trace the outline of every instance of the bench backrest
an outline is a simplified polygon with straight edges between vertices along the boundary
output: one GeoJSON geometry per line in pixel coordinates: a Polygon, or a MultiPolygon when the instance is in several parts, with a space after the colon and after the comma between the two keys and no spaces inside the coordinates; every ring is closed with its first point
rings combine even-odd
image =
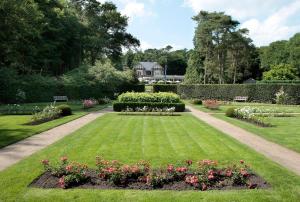
{"type": "Polygon", "coordinates": [[[236,100],[248,100],[248,96],[237,96],[233,99],[236,100]]]}
{"type": "Polygon", "coordinates": [[[68,100],[68,97],[66,96],[55,96],[52,98],[56,101],[57,100],[68,100]]]}

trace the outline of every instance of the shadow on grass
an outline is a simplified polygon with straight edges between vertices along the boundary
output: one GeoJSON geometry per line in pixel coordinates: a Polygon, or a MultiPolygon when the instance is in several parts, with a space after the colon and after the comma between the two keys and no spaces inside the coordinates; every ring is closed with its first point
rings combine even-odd
{"type": "Polygon", "coordinates": [[[33,130],[29,129],[8,129],[2,128],[2,126],[0,126],[1,127],[0,131],[0,148],[2,148],[9,145],[19,141],[25,138],[30,136],[34,133],[33,130]]]}

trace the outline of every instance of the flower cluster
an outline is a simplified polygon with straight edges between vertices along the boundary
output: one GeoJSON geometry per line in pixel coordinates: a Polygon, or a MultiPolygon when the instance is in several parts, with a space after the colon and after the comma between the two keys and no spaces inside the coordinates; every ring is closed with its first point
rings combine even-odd
{"type": "Polygon", "coordinates": [[[205,107],[209,109],[213,109],[214,110],[219,109],[220,103],[219,101],[212,99],[208,99],[210,100],[203,100],[202,103],[204,106],[205,107]]]}
{"type": "Polygon", "coordinates": [[[121,112],[125,113],[123,114],[129,115],[134,112],[141,113],[143,113],[145,115],[157,114],[162,115],[173,115],[175,111],[175,107],[169,107],[171,108],[165,107],[166,108],[148,107],[147,106],[141,107],[131,108],[127,106],[127,108],[121,112]]]}
{"type": "Polygon", "coordinates": [[[84,164],[81,164],[77,162],[73,162],[69,163],[68,158],[64,156],[65,157],[61,157],[59,165],[55,166],[51,166],[49,160],[46,159],[41,161],[42,165],[43,165],[46,172],[49,172],[54,176],[59,178],[58,183],[59,187],[63,188],[67,188],[73,186],[86,182],[89,178],[87,174],[88,166],[84,164]]]}
{"type": "Polygon", "coordinates": [[[265,113],[267,113],[263,110],[259,108],[247,106],[246,107],[238,108],[237,107],[234,111],[234,115],[236,118],[245,120],[262,126],[266,126],[266,127],[271,125],[268,121],[265,113]]]}
{"type": "Polygon", "coordinates": [[[239,164],[226,167],[218,167],[218,163],[216,161],[208,160],[203,160],[194,164],[192,160],[187,160],[182,164],[177,165],[169,164],[165,167],[161,167],[160,169],[152,168],[148,162],[142,161],[131,165],[123,164],[116,160],[110,161],[98,156],[96,159],[97,170],[96,171],[89,171],[87,166],[76,162],[69,163],[67,157],[62,157],[59,166],[51,166],[48,159],[41,161],[45,168],[46,172],[50,172],[54,176],[58,178],[58,186],[62,188],[67,188],[81,184],[85,182],[90,182],[97,183],[97,181],[105,181],[117,186],[125,187],[131,183],[140,183],[153,188],[162,188],[164,185],[177,182],[184,182],[187,187],[204,191],[208,189],[217,188],[221,188],[224,186],[247,186],[250,188],[256,188],[257,184],[250,183],[249,179],[253,174],[242,159],[239,164]],[[90,173],[98,173],[92,178],[98,180],[91,180],[88,170],[90,173]]]}
{"type": "Polygon", "coordinates": [[[98,104],[97,100],[91,99],[85,99],[87,100],[83,100],[82,105],[83,103],[83,108],[86,109],[91,108],[98,104]]]}
{"type": "Polygon", "coordinates": [[[33,114],[32,119],[33,123],[39,123],[48,121],[59,118],[61,113],[61,110],[56,107],[55,106],[51,104],[51,105],[45,107],[41,112],[37,112],[33,114]]]}

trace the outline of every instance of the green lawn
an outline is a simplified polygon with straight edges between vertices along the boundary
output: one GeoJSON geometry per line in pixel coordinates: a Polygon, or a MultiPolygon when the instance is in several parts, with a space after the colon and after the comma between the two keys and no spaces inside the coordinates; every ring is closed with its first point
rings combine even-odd
{"type": "Polygon", "coordinates": [[[170,117],[146,116],[125,116],[114,114],[108,114],[83,127],[76,132],[0,173],[0,200],[7,201],[13,200],[20,201],[117,201],[230,201],[299,201],[300,195],[300,177],[295,175],[259,154],[209,126],[188,114],[170,117]],[[219,160],[221,163],[238,162],[241,158],[251,165],[254,170],[271,184],[272,188],[265,190],[248,190],[214,191],[201,192],[197,191],[144,191],[122,190],[96,190],[72,189],[68,190],[27,188],[27,186],[31,181],[42,173],[41,159],[55,160],[66,154],[71,159],[94,166],[95,156],[100,155],[107,159],[118,159],[125,163],[132,163],[142,159],[148,160],[156,166],[168,163],[175,163],[180,160],[190,159],[194,160],[207,159],[219,160]]]}
{"type": "Polygon", "coordinates": [[[226,117],[224,114],[215,114],[214,116],[221,119],[254,133],[266,139],[274,142],[281,145],[293,150],[300,152],[300,115],[296,115],[292,117],[271,117],[267,119],[275,126],[271,127],[260,127],[256,125],[240,120],[233,118],[226,117]]]}
{"type": "MultiPolygon", "coordinates": [[[[73,111],[73,115],[65,117],[37,125],[23,125],[31,121],[31,115],[0,115],[0,148],[4,147],[8,145],[16,142],[33,135],[50,129],[78,118],[88,113],[88,112],[103,109],[106,105],[99,105],[95,107],[88,110],[83,110],[81,104],[70,104],[73,111]]],[[[50,103],[37,103],[33,104],[25,104],[30,108],[36,105],[43,107],[50,103]]]]}

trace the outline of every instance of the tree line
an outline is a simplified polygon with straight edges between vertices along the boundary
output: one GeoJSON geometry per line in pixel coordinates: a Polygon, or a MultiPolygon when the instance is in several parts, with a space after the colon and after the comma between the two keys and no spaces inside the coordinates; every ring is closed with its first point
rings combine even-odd
{"type": "Polygon", "coordinates": [[[44,75],[52,75],[57,76],[76,68],[83,64],[95,65],[96,61],[109,58],[116,66],[121,63],[122,53],[122,47],[128,47],[139,46],[139,40],[126,31],[128,18],[117,11],[117,7],[112,3],[108,2],[102,3],[96,0],[2,0],[0,3],[0,67],[13,68],[21,74],[27,74],[38,73],[44,75]]]}

